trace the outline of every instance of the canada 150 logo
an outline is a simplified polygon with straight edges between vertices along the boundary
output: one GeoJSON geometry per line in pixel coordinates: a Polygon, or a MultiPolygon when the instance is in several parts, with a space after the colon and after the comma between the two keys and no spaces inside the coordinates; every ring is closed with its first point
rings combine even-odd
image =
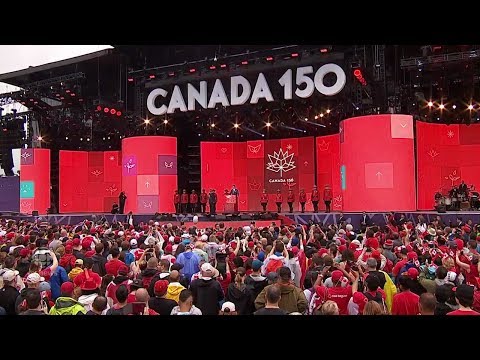
{"type": "Polygon", "coordinates": [[[293,151],[291,154],[288,150],[284,151],[280,148],[278,152],[274,151],[273,154],[267,154],[269,161],[266,166],[266,169],[276,173],[280,173],[280,179],[268,179],[269,183],[281,183],[288,182],[286,183],[294,182],[293,177],[288,179],[283,178],[284,173],[286,173],[296,168],[295,162],[293,159],[294,155],[293,151]]]}

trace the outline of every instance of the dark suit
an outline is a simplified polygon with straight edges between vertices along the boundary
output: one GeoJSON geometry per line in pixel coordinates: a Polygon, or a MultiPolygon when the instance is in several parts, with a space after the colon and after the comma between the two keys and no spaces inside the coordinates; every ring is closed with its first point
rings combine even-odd
{"type": "Polygon", "coordinates": [[[218,200],[217,194],[212,192],[209,195],[209,201],[210,213],[211,215],[215,215],[216,213],[216,204],[218,200]]]}
{"type": "Polygon", "coordinates": [[[239,195],[239,191],[236,187],[235,189],[231,189],[230,194],[230,195],[234,195],[236,196],[236,200],[234,208],[235,213],[236,212],[238,212],[238,203],[239,195]]]}
{"type": "Polygon", "coordinates": [[[122,214],[124,213],[125,202],[127,197],[126,196],[122,191],[119,196],[119,213],[122,214]]]}
{"type": "Polygon", "coordinates": [[[366,214],[361,216],[361,224],[368,226],[371,226],[372,225],[371,218],[366,214]]]}

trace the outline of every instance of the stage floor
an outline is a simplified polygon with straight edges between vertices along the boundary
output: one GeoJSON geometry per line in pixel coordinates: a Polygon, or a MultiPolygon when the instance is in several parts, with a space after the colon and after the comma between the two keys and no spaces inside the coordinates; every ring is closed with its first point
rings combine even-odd
{"type": "MultiPolygon", "coordinates": [[[[95,214],[87,213],[82,214],[52,214],[35,217],[30,215],[13,215],[9,216],[4,213],[0,218],[34,221],[47,221],[51,223],[66,224],[78,224],[85,220],[97,221],[104,217],[110,222],[117,221],[126,222],[126,215],[115,214],[117,215],[99,213],[95,214]]],[[[419,215],[423,215],[428,222],[433,220],[439,215],[444,223],[456,222],[457,217],[461,217],[464,222],[470,219],[475,223],[480,223],[480,211],[467,211],[440,213],[433,211],[418,211],[414,212],[397,212],[397,214],[404,213],[407,219],[416,223],[419,215]]],[[[279,215],[284,216],[296,223],[301,224],[307,224],[311,220],[315,223],[322,223],[326,224],[337,223],[341,213],[298,213],[280,213],[279,215]]],[[[253,212],[240,213],[240,218],[221,214],[211,217],[199,215],[199,222],[197,226],[211,226],[211,223],[224,222],[236,227],[250,224],[252,220],[251,214],[256,214],[253,212]]],[[[193,225],[193,215],[171,215],[171,218],[160,218],[159,223],[170,223],[178,225],[184,223],[188,226],[193,225]]],[[[389,212],[369,212],[368,215],[370,216],[372,223],[379,225],[385,225],[389,212]]],[[[351,223],[357,229],[360,225],[362,213],[342,213],[348,223],[351,223]]],[[[152,220],[158,220],[151,214],[138,214],[133,216],[135,224],[152,220]]],[[[265,226],[269,225],[273,222],[280,224],[280,220],[262,219],[260,220],[255,220],[257,226],[265,226]]],[[[274,219],[276,214],[272,214],[274,219]]]]}

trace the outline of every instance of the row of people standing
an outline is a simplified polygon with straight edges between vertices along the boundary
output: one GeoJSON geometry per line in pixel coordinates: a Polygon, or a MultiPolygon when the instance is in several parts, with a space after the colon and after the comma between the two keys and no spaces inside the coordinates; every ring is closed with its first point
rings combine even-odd
{"type": "MultiPolygon", "coordinates": [[[[210,214],[216,214],[216,205],[218,201],[218,196],[214,188],[208,194],[204,188],[199,196],[194,189],[189,195],[184,188],[181,195],[176,189],[174,196],[175,213],[197,213],[200,205],[200,213],[206,213],[207,202],[210,207],[210,214]]],[[[331,202],[333,197],[331,187],[326,184],[323,193],[323,199],[327,213],[331,211],[331,202]]],[[[318,212],[318,206],[320,199],[320,194],[316,186],[314,186],[310,197],[313,207],[314,212],[318,212]]],[[[274,199],[278,213],[282,212],[283,196],[280,189],[278,189],[274,199]]],[[[298,200],[301,206],[301,212],[304,213],[307,200],[307,195],[304,189],[300,189],[298,200]]],[[[293,206],[296,200],[293,190],[289,189],[287,197],[287,203],[289,207],[289,212],[293,214],[293,206]]],[[[260,201],[264,212],[266,212],[268,203],[270,199],[265,188],[263,190],[260,201]]],[[[238,197],[238,189],[234,188],[237,192],[235,195],[238,197]]]]}

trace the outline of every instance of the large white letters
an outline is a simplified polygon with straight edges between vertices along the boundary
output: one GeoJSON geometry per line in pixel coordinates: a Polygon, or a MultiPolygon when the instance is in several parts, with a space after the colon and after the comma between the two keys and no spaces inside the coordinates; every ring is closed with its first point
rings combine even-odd
{"type": "Polygon", "coordinates": [[[260,98],[264,98],[269,102],[275,101],[274,100],[267,82],[263,73],[260,73],[257,80],[253,93],[250,103],[252,104],[256,104],[260,98]]]}
{"type": "Polygon", "coordinates": [[[246,78],[242,76],[235,76],[231,78],[231,102],[230,102],[232,106],[245,104],[250,96],[251,92],[251,88],[250,84],[246,78]],[[242,92],[241,95],[238,95],[238,90],[239,84],[242,88],[242,92]]]}

